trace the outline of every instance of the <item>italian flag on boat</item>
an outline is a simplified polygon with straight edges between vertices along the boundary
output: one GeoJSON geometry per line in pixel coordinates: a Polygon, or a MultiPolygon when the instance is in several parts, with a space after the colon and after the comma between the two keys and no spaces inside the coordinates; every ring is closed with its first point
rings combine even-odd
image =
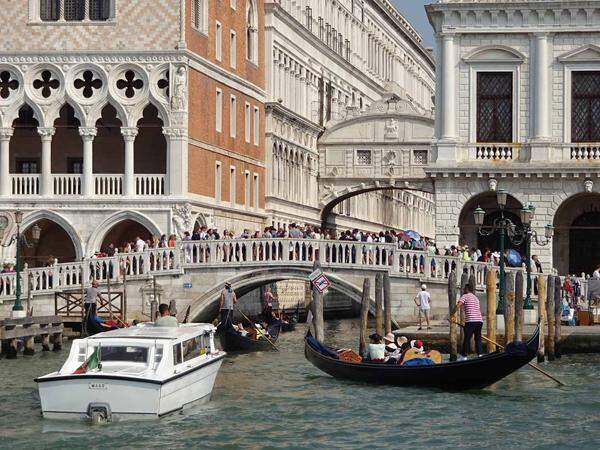
{"type": "Polygon", "coordinates": [[[96,368],[99,366],[100,358],[100,345],[94,351],[90,357],[78,368],[72,374],[84,374],[91,370],[96,368]]]}

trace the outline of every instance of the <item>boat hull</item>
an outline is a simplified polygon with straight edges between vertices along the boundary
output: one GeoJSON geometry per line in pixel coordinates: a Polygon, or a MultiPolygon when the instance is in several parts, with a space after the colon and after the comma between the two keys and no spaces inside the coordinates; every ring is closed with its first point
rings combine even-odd
{"type": "Polygon", "coordinates": [[[51,374],[37,379],[43,417],[51,419],[89,420],[88,409],[91,404],[108,405],[113,420],[134,420],[155,419],[188,406],[189,405],[209,401],[218,371],[222,363],[223,356],[206,364],[175,375],[165,381],[149,380],[133,377],[96,373],[63,376],[51,374]]]}
{"type": "Polygon", "coordinates": [[[305,356],[314,366],[333,377],[374,384],[386,384],[402,386],[422,386],[439,388],[447,390],[456,390],[479,389],[484,388],[502,379],[530,362],[536,354],[539,336],[537,330],[533,337],[526,344],[527,351],[520,355],[499,351],[482,357],[459,362],[451,362],[433,365],[421,366],[402,366],[379,363],[350,363],[326,356],[314,348],[307,340],[305,344],[305,356]]]}
{"type": "Polygon", "coordinates": [[[230,328],[222,330],[218,335],[220,339],[223,350],[227,352],[242,352],[265,351],[275,350],[275,347],[271,343],[276,344],[280,331],[280,325],[269,327],[270,338],[270,342],[264,339],[251,339],[241,335],[230,328]]]}

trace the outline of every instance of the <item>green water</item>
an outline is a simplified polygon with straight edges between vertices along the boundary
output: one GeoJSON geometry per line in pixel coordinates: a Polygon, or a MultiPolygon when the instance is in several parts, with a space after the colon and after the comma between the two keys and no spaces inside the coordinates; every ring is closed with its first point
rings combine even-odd
{"type": "MultiPolygon", "coordinates": [[[[19,356],[19,360],[0,360],[0,449],[21,449],[130,448],[137,449],[234,448],[330,449],[419,448],[443,449],[448,448],[541,448],[554,449],[561,448],[600,449],[600,355],[567,356],[544,367],[569,385],[561,389],[530,368],[524,368],[488,389],[465,393],[448,393],[426,389],[373,386],[335,380],[314,368],[303,357],[302,325],[298,331],[282,335],[279,343],[281,353],[269,352],[228,357],[219,374],[211,402],[157,421],[121,423],[99,426],[77,423],[42,420],[33,377],[58,369],[68,353],[38,353],[29,359],[19,356]]],[[[355,345],[359,331],[356,320],[327,322],[327,340],[338,345],[355,345]]]]}

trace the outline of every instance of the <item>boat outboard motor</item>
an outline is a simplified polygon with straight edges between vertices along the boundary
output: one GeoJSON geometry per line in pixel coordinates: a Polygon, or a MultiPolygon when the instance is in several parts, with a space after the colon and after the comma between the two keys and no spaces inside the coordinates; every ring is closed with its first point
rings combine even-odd
{"type": "Polygon", "coordinates": [[[87,414],[92,424],[103,424],[107,423],[112,422],[112,414],[111,409],[109,404],[105,403],[90,403],[88,406],[87,414]]]}

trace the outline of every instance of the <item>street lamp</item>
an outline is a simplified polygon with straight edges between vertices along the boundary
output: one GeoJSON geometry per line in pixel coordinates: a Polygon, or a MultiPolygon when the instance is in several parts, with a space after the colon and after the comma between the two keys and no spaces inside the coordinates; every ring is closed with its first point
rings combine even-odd
{"type": "Polygon", "coordinates": [[[17,228],[15,234],[11,236],[9,240],[6,244],[2,244],[5,232],[8,226],[8,220],[0,220],[0,245],[3,247],[9,247],[14,243],[16,243],[16,256],[15,260],[16,282],[15,302],[12,309],[14,316],[19,316],[23,310],[23,307],[21,303],[21,246],[34,247],[32,246],[40,240],[41,228],[36,224],[31,228],[33,244],[29,242],[24,234],[21,234],[20,228],[23,220],[23,213],[18,209],[14,214],[14,218],[17,228]]]}
{"type": "Polygon", "coordinates": [[[481,207],[477,207],[474,212],[474,219],[475,223],[478,228],[478,233],[484,236],[492,236],[497,230],[500,235],[499,243],[500,251],[500,267],[499,282],[500,290],[498,303],[496,313],[500,314],[504,312],[505,300],[505,239],[506,235],[512,243],[519,245],[525,242],[526,250],[526,271],[527,275],[526,286],[526,298],[524,302],[524,309],[534,309],[531,300],[531,243],[533,239],[540,246],[546,245],[551,241],[553,234],[553,228],[550,224],[545,226],[545,238],[540,238],[535,230],[530,227],[535,214],[535,207],[531,204],[521,209],[520,214],[522,225],[520,228],[504,215],[504,211],[506,207],[508,194],[504,189],[497,190],[497,200],[500,211],[500,217],[495,219],[490,230],[484,230],[483,225],[485,217],[485,212],[481,207]]]}

